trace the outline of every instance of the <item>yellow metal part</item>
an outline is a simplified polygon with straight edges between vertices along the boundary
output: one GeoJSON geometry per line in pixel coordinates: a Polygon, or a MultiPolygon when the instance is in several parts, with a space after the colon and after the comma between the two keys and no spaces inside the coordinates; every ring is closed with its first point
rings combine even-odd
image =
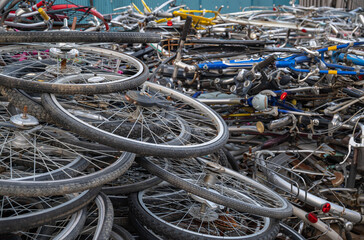
{"type": "Polygon", "coordinates": [[[335,45],[336,46],[332,46],[328,47],[328,51],[330,51],[337,50],[337,46],[335,45]]]}
{"type": "MultiPolygon", "coordinates": [[[[186,10],[181,8],[177,11],[173,12],[174,17],[178,17],[178,16],[185,20],[189,15],[192,19],[192,23],[196,26],[197,25],[214,25],[216,24],[212,21],[215,20],[219,14],[222,8],[218,9],[218,11],[204,10],[186,10]],[[207,13],[212,13],[215,15],[214,16],[210,18],[205,17],[203,16],[207,13]],[[195,14],[200,14],[198,15],[195,14]]],[[[144,0],[141,0],[142,3],[146,11],[150,13],[152,12],[148,5],[146,4],[144,0]]],[[[173,18],[164,18],[162,19],[156,20],[156,23],[160,23],[165,22],[172,19],[173,18]]],[[[133,3],[132,4],[136,11],[143,15],[145,15],[143,12],[139,10],[137,6],[133,3]]]]}
{"type": "Polygon", "coordinates": [[[236,114],[231,114],[224,116],[227,117],[242,117],[253,116],[253,114],[251,113],[240,113],[236,114]]]}
{"type": "Polygon", "coordinates": [[[160,23],[168,21],[172,19],[173,18],[162,18],[164,19],[160,19],[155,21],[156,23],[160,23]]]}
{"type": "Polygon", "coordinates": [[[255,111],[256,110],[252,107],[244,107],[240,108],[247,112],[250,113],[254,113],[255,111]]]}
{"type": "Polygon", "coordinates": [[[133,6],[138,13],[144,15],[133,2],[132,4],[133,6]]]}
{"type": "Polygon", "coordinates": [[[337,75],[337,70],[329,70],[328,73],[329,74],[337,75]]]}
{"type": "Polygon", "coordinates": [[[44,21],[48,22],[50,19],[50,18],[43,8],[39,8],[38,11],[44,20],[44,21]]]}
{"type": "MultiPolygon", "coordinates": [[[[246,113],[241,113],[229,114],[222,117],[246,117],[260,115],[264,113],[260,112],[255,112],[254,108],[250,107],[241,107],[242,110],[246,111],[246,113]]],[[[260,125],[259,123],[259,128],[262,129],[261,123],[260,125]]],[[[264,126],[263,124],[263,128],[264,130],[264,126]]]]}
{"type": "Polygon", "coordinates": [[[216,24],[212,22],[217,18],[218,14],[219,16],[220,11],[202,10],[189,10],[181,9],[177,11],[175,11],[172,13],[174,14],[172,15],[181,17],[182,19],[186,19],[189,15],[192,19],[192,21],[195,26],[196,24],[203,25],[214,25],[216,24]],[[205,13],[213,13],[214,15],[215,16],[210,18],[204,17],[204,16],[205,13]],[[194,15],[196,14],[201,14],[199,15],[194,15]]]}
{"type": "Polygon", "coordinates": [[[150,8],[148,6],[144,1],[145,0],[141,0],[142,3],[145,9],[150,13],[152,12],[150,8]]]}

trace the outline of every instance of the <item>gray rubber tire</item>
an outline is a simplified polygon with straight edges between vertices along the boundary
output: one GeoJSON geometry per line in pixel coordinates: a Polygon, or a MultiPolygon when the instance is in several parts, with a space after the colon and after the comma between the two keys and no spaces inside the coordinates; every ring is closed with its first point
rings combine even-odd
{"type": "MultiPolygon", "coordinates": [[[[13,77],[14,74],[8,73],[0,74],[0,85],[10,88],[15,88],[24,90],[28,92],[45,93],[68,94],[99,94],[116,92],[121,90],[134,88],[140,85],[146,81],[149,75],[149,71],[147,66],[143,62],[136,58],[126,54],[107,49],[96,47],[90,47],[80,46],[76,49],[92,54],[103,54],[106,56],[120,59],[124,62],[132,66],[136,67],[137,70],[135,75],[127,77],[121,75],[116,77],[112,75],[112,81],[96,83],[74,83],[76,84],[69,83],[81,79],[80,75],[87,77],[93,76],[93,73],[85,74],[76,74],[61,78],[65,81],[70,81],[68,82],[53,82],[32,81],[26,80],[21,77],[13,77]]],[[[6,46],[0,48],[0,52],[14,51],[12,50],[23,51],[31,49],[43,50],[48,47],[42,46],[35,46],[22,45],[18,46],[6,46]]],[[[32,34],[37,32],[28,32],[32,34]]],[[[1,40],[1,33],[0,38],[1,40]]]]}
{"type": "Polygon", "coordinates": [[[100,186],[115,179],[120,176],[126,171],[127,171],[133,162],[136,155],[130,153],[124,152],[116,162],[100,171],[83,176],[78,177],[73,179],[65,179],[57,181],[14,181],[0,180],[0,195],[7,195],[27,197],[40,196],[61,195],[71,193],[83,191],[92,188],[100,186]]]}
{"type": "Polygon", "coordinates": [[[156,43],[160,42],[161,38],[159,34],[148,33],[130,32],[91,32],[69,31],[61,31],[33,32],[27,31],[29,32],[2,32],[0,35],[0,43],[20,43],[43,42],[47,43],[58,42],[69,42],[74,43],[78,42],[87,43],[103,43],[107,42],[124,43],[156,43]]]}
{"type": "Polygon", "coordinates": [[[190,182],[183,179],[163,169],[151,162],[145,158],[140,158],[136,161],[146,169],[153,174],[168,182],[176,187],[203,198],[224,206],[229,207],[241,212],[245,212],[261,216],[269,217],[273,218],[280,219],[286,218],[292,215],[292,207],[290,203],[285,199],[279,196],[278,194],[257,182],[251,179],[245,178],[250,181],[254,181],[256,189],[265,193],[265,195],[270,195],[274,199],[280,200],[282,207],[276,208],[272,208],[258,205],[242,201],[214,192],[190,182]]]}
{"type": "Polygon", "coordinates": [[[228,237],[219,237],[209,236],[206,234],[194,234],[194,232],[171,226],[170,224],[167,224],[160,219],[148,213],[140,203],[138,197],[138,193],[134,193],[129,196],[129,207],[131,214],[143,224],[147,226],[157,233],[161,235],[166,237],[166,239],[173,239],[177,240],[181,239],[198,240],[216,240],[220,239],[253,240],[257,239],[264,240],[273,240],[277,235],[279,231],[279,226],[278,221],[274,219],[270,219],[269,225],[265,231],[257,235],[251,236],[228,237]]]}
{"type": "MultiPolygon", "coordinates": [[[[205,142],[196,144],[177,145],[159,144],[150,143],[136,140],[114,134],[95,127],[75,116],[62,107],[60,103],[57,100],[55,95],[45,94],[42,95],[42,104],[52,116],[55,122],[59,125],[91,140],[101,142],[117,149],[136,153],[140,155],[179,158],[207,155],[219,149],[227,142],[229,135],[227,127],[223,119],[211,109],[205,105],[181,93],[153,83],[145,82],[145,86],[154,90],[159,91],[164,94],[168,94],[179,99],[181,101],[186,101],[189,105],[193,106],[195,111],[199,111],[203,113],[207,116],[208,120],[212,122],[217,133],[214,137],[205,142]]],[[[200,115],[196,114],[192,117],[197,117],[200,115]]]]}
{"type": "Polygon", "coordinates": [[[4,218],[0,218],[0,233],[6,233],[42,226],[51,223],[59,219],[66,217],[83,208],[96,197],[100,189],[101,188],[95,188],[84,192],[78,196],[64,203],[59,205],[52,208],[46,209],[43,211],[39,211],[32,213],[10,217],[4,218]]]}

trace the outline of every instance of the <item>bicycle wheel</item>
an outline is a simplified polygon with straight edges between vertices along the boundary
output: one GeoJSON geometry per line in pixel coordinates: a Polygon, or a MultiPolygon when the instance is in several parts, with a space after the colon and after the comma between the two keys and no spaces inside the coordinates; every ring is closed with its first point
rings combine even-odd
{"type": "Polygon", "coordinates": [[[290,203],[278,194],[261,184],[248,177],[223,167],[219,164],[207,161],[201,158],[182,159],[169,159],[168,163],[171,167],[167,171],[157,166],[146,158],[136,160],[139,164],[155,175],[175,186],[212,202],[235,209],[239,211],[279,219],[286,218],[292,215],[292,207],[290,203]],[[255,201],[253,203],[246,200],[247,195],[255,201]]]}
{"type": "Polygon", "coordinates": [[[146,81],[139,89],[105,95],[82,95],[66,96],[42,94],[42,103],[59,125],[92,140],[105,143],[114,148],[145,155],[172,157],[201,156],[215,151],[223,146],[228,138],[228,131],[225,123],[222,118],[205,105],[177,91],[146,81]]]}
{"type": "Polygon", "coordinates": [[[95,47],[84,46],[62,47],[55,45],[21,45],[19,46],[8,46],[0,48],[2,63],[0,78],[0,84],[9,88],[17,88],[32,92],[43,92],[50,93],[71,94],[82,93],[80,94],[106,93],[113,92],[136,87],[143,83],[147,78],[148,74],[148,70],[144,63],[137,59],[131,56],[111,50],[95,47]]]}
{"type": "Polygon", "coordinates": [[[67,43],[104,43],[108,42],[123,43],[159,43],[161,39],[159,34],[148,33],[130,32],[121,32],[117,33],[113,32],[90,32],[68,31],[46,31],[44,32],[4,32],[0,34],[0,43],[36,43],[34,42],[43,43],[60,43],[58,42],[67,43]]]}
{"type": "MultiPolygon", "coordinates": [[[[111,195],[120,195],[129,194],[133,192],[137,192],[154,186],[162,182],[163,180],[151,174],[135,162],[134,162],[132,166],[128,169],[128,171],[119,178],[115,180],[104,185],[102,189],[103,193],[111,195]]],[[[152,160],[158,161],[162,161],[165,163],[160,163],[159,165],[166,169],[168,168],[167,162],[160,158],[153,158],[152,160]]]]}
{"type": "Polygon", "coordinates": [[[129,219],[133,227],[134,227],[138,234],[141,239],[156,240],[163,240],[162,237],[158,236],[153,232],[149,229],[144,226],[134,215],[130,214],[129,215],[129,219]]]}
{"type": "Polygon", "coordinates": [[[99,240],[108,240],[111,234],[113,225],[114,215],[114,211],[113,206],[109,198],[104,194],[100,193],[90,205],[88,206],[86,223],[80,234],[75,240],[84,240],[88,239],[99,240]]]}
{"type": "MultiPolygon", "coordinates": [[[[128,170],[128,171],[119,178],[112,182],[105,184],[102,189],[103,193],[112,195],[119,194],[129,194],[134,192],[138,192],[152,187],[162,182],[163,180],[151,174],[146,170],[138,164],[135,161],[132,166],[128,170]]],[[[221,149],[218,151],[207,156],[213,161],[222,165],[226,167],[230,167],[230,165],[221,149]]],[[[168,171],[168,161],[164,158],[156,158],[150,157],[149,160],[168,171]]]]}
{"type": "Polygon", "coordinates": [[[94,143],[81,140],[78,136],[53,126],[45,124],[39,124],[33,119],[28,116],[25,118],[34,120],[34,125],[28,126],[23,126],[13,123],[25,119],[18,115],[10,117],[7,113],[5,107],[0,106],[0,137],[1,141],[0,168],[0,194],[4,195],[19,196],[39,196],[63,194],[77,192],[101,185],[113,180],[123,174],[131,165],[135,155],[128,153],[122,153],[109,147],[94,143]]]}
{"type": "Polygon", "coordinates": [[[0,234],[26,230],[31,228],[38,227],[51,223],[57,220],[62,219],[71,215],[84,207],[95,198],[101,188],[90,189],[79,194],[75,194],[63,196],[39,197],[32,198],[22,197],[12,197],[4,196],[0,198],[1,208],[0,229],[0,234]]]}
{"type": "Polygon", "coordinates": [[[13,239],[14,235],[18,235],[20,240],[31,240],[35,239],[40,240],[52,240],[50,239],[58,240],[62,239],[63,240],[69,240],[73,239],[78,236],[82,229],[85,223],[86,217],[86,210],[85,208],[81,210],[68,217],[40,227],[26,230],[11,234],[0,235],[0,239],[13,239]]]}
{"type": "Polygon", "coordinates": [[[287,236],[289,239],[296,240],[305,240],[306,238],[304,237],[296,231],[287,225],[283,223],[280,223],[280,233],[282,233],[283,237],[282,235],[281,239],[287,239],[287,236]]]}
{"type": "Polygon", "coordinates": [[[111,235],[112,239],[115,240],[135,240],[135,239],[132,235],[132,234],[127,231],[127,230],[120,226],[114,224],[112,230],[113,231],[111,235]]]}
{"type": "MultiPolygon", "coordinates": [[[[202,203],[206,200],[200,200],[190,196],[187,192],[182,191],[170,186],[159,187],[157,186],[152,189],[146,190],[142,192],[131,194],[129,200],[130,211],[137,219],[155,232],[169,239],[268,239],[274,239],[279,230],[279,225],[276,220],[265,217],[257,216],[237,211],[234,209],[228,208],[211,203],[202,203]]],[[[254,199],[246,196],[247,201],[254,202],[254,199]]]]}

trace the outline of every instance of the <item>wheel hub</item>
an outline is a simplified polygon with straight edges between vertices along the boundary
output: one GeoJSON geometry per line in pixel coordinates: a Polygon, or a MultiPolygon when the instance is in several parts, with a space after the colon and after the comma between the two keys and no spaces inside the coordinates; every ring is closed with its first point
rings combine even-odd
{"type": "Polygon", "coordinates": [[[47,72],[53,75],[76,75],[81,73],[82,71],[83,70],[79,67],[68,65],[67,65],[64,67],[59,66],[55,65],[50,65],[52,66],[47,66],[45,69],[47,72]]]}
{"type": "Polygon", "coordinates": [[[34,126],[39,125],[39,123],[38,119],[33,116],[30,115],[25,113],[26,114],[19,114],[15,115],[10,118],[10,122],[11,122],[16,125],[22,127],[30,127],[34,126]]]}
{"type": "Polygon", "coordinates": [[[140,105],[144,107],[150,107],[157,106],[158,102],[158,101],[156,98],[145,93],[144,94],[139,91],[128,91],[125,96],[128,101],[136,105],[140,105]]]}
{"type": "Polygon", "coordinates": [[[219,219],[219,215],[212,209],[208,208],[204,209],[204,211],[201,211],[201,207],[197,206],[190,208],[189,214],[196,219],[197,219],[202,222],[211,222],[215,221],[219,219]]]}

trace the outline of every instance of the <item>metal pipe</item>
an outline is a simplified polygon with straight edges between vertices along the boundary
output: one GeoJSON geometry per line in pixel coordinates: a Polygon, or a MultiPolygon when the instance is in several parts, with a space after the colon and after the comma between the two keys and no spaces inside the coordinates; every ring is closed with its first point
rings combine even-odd
{"type": "MultiPolygon", "coordinates": [[[[31,17],[40,13],[37,11],[33,11],[35,12],[25,13],[20,16],[23,18],[31,17]]],[[[17,17],[15,13],[9,13],[7,20],[8,19],[12,19],[17,17]]]]}
{"type": "Polygon", "coordinates": [[[5,21],[4,24],[10,27],[21,28],[29,28],[29,29],[33,28],[46,26],[46,23],[45,22],[33,23],[30,24],[16,23],[8,21],[5,21]]]}
{"type": "Polygon", "coordinates": [[[253,132],[260,133],[262,132],[258,130],[256,126],[236,126],[232,127],[228,127],[229,132],[253,132]]]}
{"type": "Polygon", "coordinates": [[[284,117],[279,119],[273,120],[267,125],[267,128],[270,130],[272,130],[288,126],[289,124],[293,122],[293,118],[290,116],[286,116],[284,117]]]}
{"type": "MultiPolygon", "coordinates": [[[[322,205],[328,202],[327,200],[323,199],[305,191],[294,186],[283,179],[274,173],[273,172],[269,172],[267,177],[272,183],[281,188],[289,192],[295,196],[300,200],[305,202],[310,205],[315,207],[321,209],[322,205]]],[[[362,215],[358,212],[345,208],[334,203],[330,202],[331,207],[330,212],[331,213],[344,218],[354,223],[361,223],[363,220],[362,215]]],[[[264,159],[260,158],[262,162],[265,165],[264,159]]]]}
{"type": "Polygon", "coordinates": [[[220,99],[216,98],[212,99],[209,99],[197,98],[197,100],[207,105],[230,104],[241,104],[242,100],[243,99],[238,98],[220,99]]]}
{"type": "Polygon", "coordinates": [[[307,213],[301,209],[294,206],[293,207],[293,214],[305,222],[305,223],[310,225],[314,227],[323,233],[324,233],[325,236],[333,240],[342,240],[341,236],[331,228],[319,219],[317,219],[319,220],[315,223],[310,222],[306,217],[307,213]]]}
{"type": "Polygon", "coordinates": [[[259,26],[272,27],[276,27],[292,29],[301,31],[304,30],[307,32],[317,33],[321,33],[325,32],[325,29],[321,28],[319,28],[303,27],[293,23],[281,22],[266,21],[258,20],[242,20],[244,19],[238,20],[230,18],[222,17],[221,17],[223,21],[241,24],[242,25],[252,25],[259,26]]]}

